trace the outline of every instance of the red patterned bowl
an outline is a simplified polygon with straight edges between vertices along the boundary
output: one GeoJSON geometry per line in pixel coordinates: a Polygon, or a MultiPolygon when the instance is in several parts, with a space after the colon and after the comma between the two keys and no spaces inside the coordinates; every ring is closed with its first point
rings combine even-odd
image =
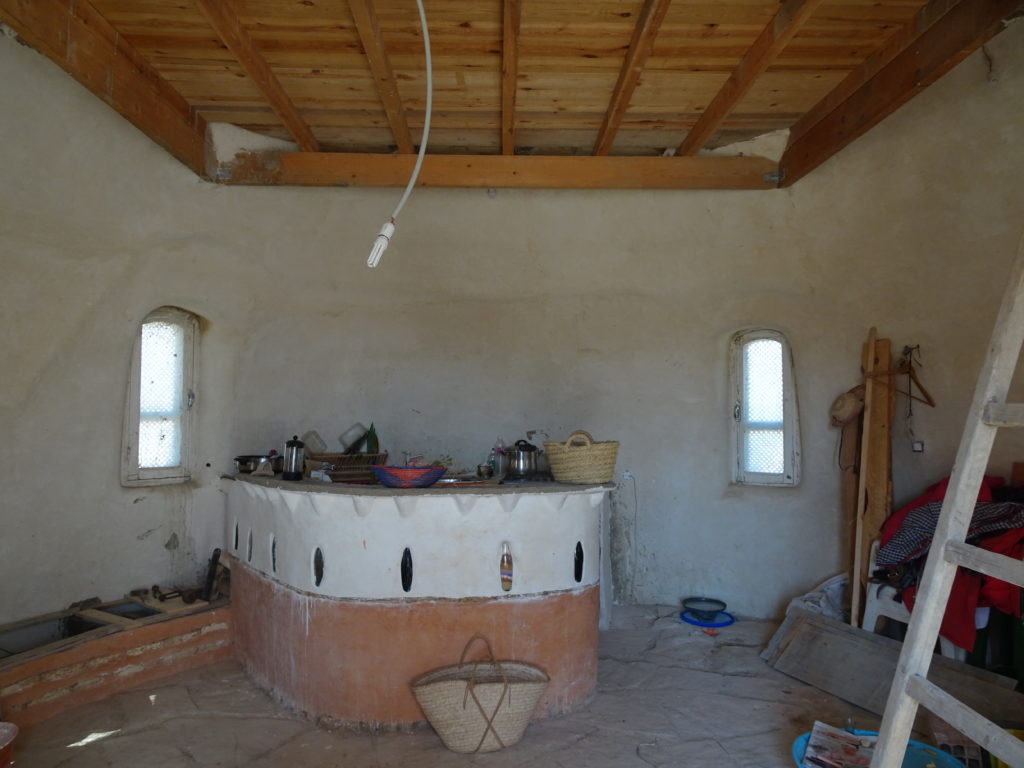
{"type": "Polygon", "coordinates": [[[407,467],[372,465],[372,470],[380,482],[387,487],[402,488],[419,488],[428,487],[436,483],[445,473],[447,468],[430,466],[424,467],[407,467]]]}

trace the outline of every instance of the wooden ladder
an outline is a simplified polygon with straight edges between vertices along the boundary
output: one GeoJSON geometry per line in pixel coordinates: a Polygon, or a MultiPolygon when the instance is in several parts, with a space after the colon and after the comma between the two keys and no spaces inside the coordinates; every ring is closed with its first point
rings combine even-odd
{"type": "Polygon", "coordinates": [[[1012,766],[1024,766],[1024,743],[945,692],[927,679],[929,665],[958,565],[1024,587],[1024,562],[964,543],[998,427],[1024,427],[1024,404],[1006,404],[1006,398],[1024,339],[1024,240],[1022,236],[970,408],[946,497],[943,503],[911,619],[884,712],[872,768],[900,768],[919,704],[925,707],[984,748],[1012,766]]]}

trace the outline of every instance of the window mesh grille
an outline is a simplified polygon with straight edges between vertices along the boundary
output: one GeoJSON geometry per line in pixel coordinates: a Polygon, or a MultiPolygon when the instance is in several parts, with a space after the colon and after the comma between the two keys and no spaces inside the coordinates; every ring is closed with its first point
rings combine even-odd
{"type": "Polygon", "coordinates": [[[783,430],[751,430],[746,433],[745,442],[746,471],[760,473],[772,473],[777,474],[784,472],[784,439],[783,430]]]}
{"type": "Polygon", "coordinates": [[[778,341],[770,339],[756,339],[744,345],[744,467],[747,472],[782,474],[785,470],[785,453],[783,422],[784,412],[784,398],[782,344],[778,341]]]}
{"type": "Polygon", "coordinates": [[[141,332],[140,365],[140,413],[138,455],[139,466],[146,468],[174,467],[181,464],[181,433],[184,343],[185,332],[182,326],[164,321],[144,322],[141,332]]]}

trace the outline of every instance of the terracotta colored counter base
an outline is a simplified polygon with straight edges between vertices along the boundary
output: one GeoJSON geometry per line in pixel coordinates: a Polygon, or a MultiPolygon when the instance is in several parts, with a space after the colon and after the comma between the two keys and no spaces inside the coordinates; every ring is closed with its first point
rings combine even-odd
{"type": "Polygon", "coordinates": [[[497,658],[526,662],[542,668],[552,680],[537,709],[537,717],[574,711],[587,701],[596,688],[599,598],[598,586],[525,598],[470,598],[458,600],[355,601],[307,595],[278,584],[235,560],[232,567],[232,599],[237,656],[254,680],[284,702],[314,718],[326,718],[348,724],[400,726],[425,720],[408,683],[430,669],[457,663],[468,638],[478,632],[490,638],[497,658]]]}

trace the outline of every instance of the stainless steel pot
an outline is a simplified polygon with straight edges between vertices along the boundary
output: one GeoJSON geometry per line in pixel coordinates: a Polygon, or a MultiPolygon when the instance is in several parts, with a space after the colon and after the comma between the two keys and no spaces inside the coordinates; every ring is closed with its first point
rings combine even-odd
{"type": "Polygon", "coordinates": [[[524,440],[518,440],[509,454],[509,465],[507,475],[521,478],[535,475],[537,471],[537,447],[524,440]]]}
{"type": "Polygon", "coordinates": [[[270,461],[272,467],[275,472],[282,472],[283,457],[279,455],[239,455],[234,458],[236,472],[241,473],[251,473],[257,468],[261,460],[265,459],[270,461]]]}

